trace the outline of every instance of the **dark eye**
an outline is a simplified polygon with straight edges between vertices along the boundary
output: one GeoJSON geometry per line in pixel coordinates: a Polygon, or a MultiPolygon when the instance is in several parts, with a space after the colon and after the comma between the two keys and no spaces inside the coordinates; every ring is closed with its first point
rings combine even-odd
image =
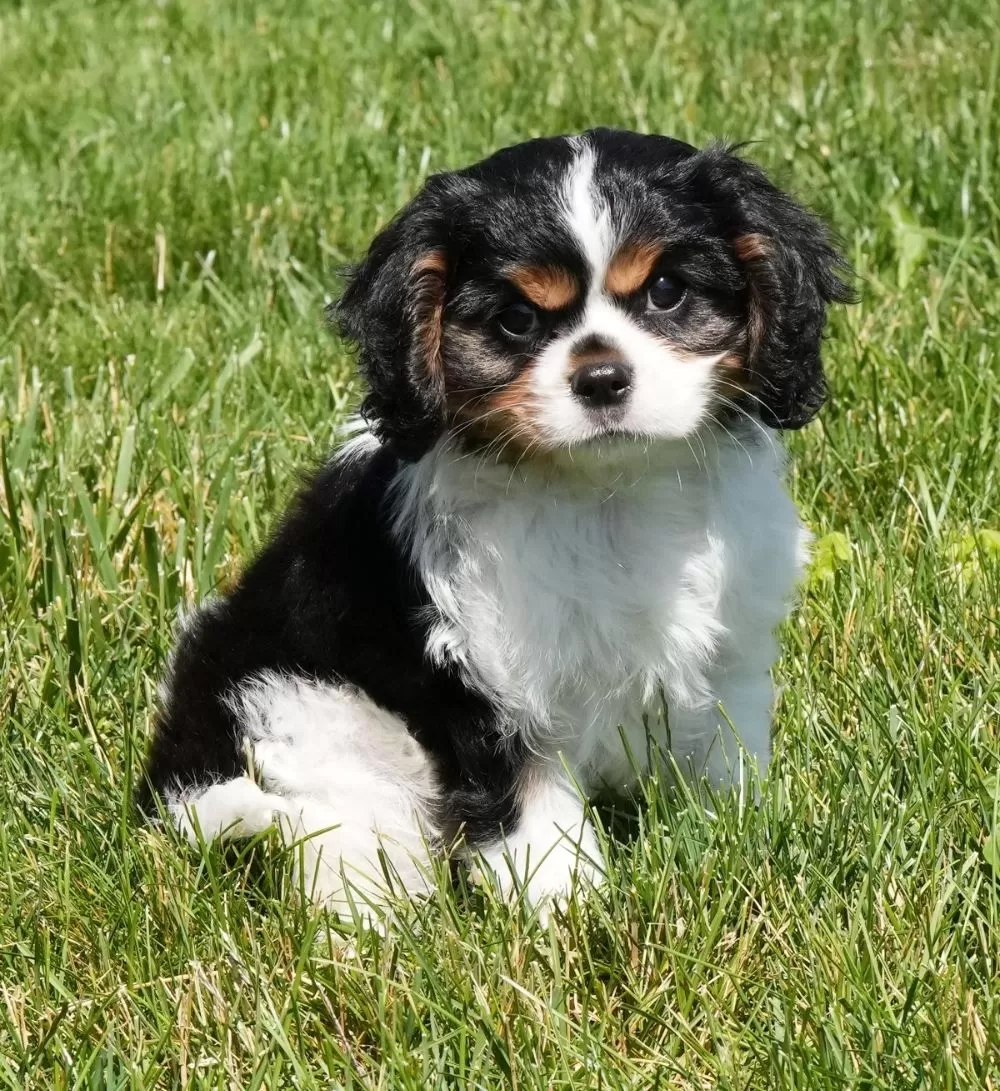
{"type": "Polygon", "coordinates": [[[503,331],[511,337],[522,338],[534,332],[540,324],[539,317],[535,308],[524,302],[517,302],[504,309],[498,316],[498,322],[503,331]]]}
{"type": "Polygon", "coordinates": [[[669,311],[678,305],[683,299],[686,293],[686,288],[684,284],[669,275],[658,275],[650,281],[647,293],[647,310],[654,311],[669,311]]]}

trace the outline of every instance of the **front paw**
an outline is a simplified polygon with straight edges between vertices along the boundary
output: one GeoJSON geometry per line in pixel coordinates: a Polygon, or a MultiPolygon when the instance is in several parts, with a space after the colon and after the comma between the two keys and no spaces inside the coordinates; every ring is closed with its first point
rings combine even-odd
{"type": "Polygon", "coordinates": [[[552,842],[521,842],[515,837],[481,849],[472,869],[472,880],[490,883],[510,902],[522,897],[527,906],[536,908],[543,923],[553,908],[565,909],[575,894],[600,884],[605,879],[602,855],[593,831],[588,824],[576,837],[562,836],[552,842]]]}
{"type": "Polygon", "coordinates": [[[526,881],[522,885],[523,896],[527,905],[536,908],[540,922],[545,926],[553,910],[566,911],[572,898],[581,894],[603,882],[605,875],[595,842],[591,854],[585,854],[573,846],[557,846],[551,850],[538,867],[530,870],[526,881]]]}

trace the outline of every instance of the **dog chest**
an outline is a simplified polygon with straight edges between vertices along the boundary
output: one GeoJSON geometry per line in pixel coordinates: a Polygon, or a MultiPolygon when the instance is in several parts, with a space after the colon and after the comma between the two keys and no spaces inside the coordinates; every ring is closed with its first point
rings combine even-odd
{"type": "Polygon", "coordinates": [[[640,494],[602,497],[532,496],[472,507],[465,511],[436,583],[451,652],[491,690],[535,722],[558,732],[584,730],[592,720],[618,716],[625,707],[640,711],[661,686],[682,699],[696,699],[705,688],[703,672],[712,657],[720,631],[719,606],[725,580],[724,544],[709,531],[707,497],[665,489],[640,494]]]}

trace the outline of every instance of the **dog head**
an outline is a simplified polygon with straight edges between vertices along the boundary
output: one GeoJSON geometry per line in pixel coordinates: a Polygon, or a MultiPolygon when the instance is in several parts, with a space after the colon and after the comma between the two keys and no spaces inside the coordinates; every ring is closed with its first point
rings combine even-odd
{"type": "Polygon", "coordinates": [[[436,175],[373,242],[333,311],[344,337],[355,343],[369,391],[362,411],[377,435],[406,459],[418,459],[445,433],[503,459],[636,437],[644,442],[685,438],[707,423],[741,412],[772,428],[797,429],[813,418],[827,396],[819,349],[827,304],[849,299],[844,266],[820,222],[771,184],[760,169],[720,147],[701,151],[673,138],[594,129],[580,136],[538,139],[503,150],[467,169],[436,175]]]}

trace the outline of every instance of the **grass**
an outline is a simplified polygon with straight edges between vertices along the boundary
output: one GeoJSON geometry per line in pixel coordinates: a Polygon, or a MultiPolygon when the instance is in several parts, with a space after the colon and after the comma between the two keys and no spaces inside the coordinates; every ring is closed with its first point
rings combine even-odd
{"type": "Polygon", "coordinates": [[[1000,142],[1000,10],[990,1],[831,3],[409,0],[220,3],[57,0],[0,7],[0,1086],[29,1087],[685,1088],[1000,1088],[1000,834],[1000,576],[1000,364],[1000,142]],[[266,838],[233,856],[197,852],[132,824],[129,795],[177,607],[228,579],[261,542],[299,472],[321,458],[358,391],[349,360],[320,322],[337,270],[431,171],[469,161],[507,141],[602,123],[659,130],[692,140],[757,139],[750,153],[834,223],[860,273],[861,304],[834,317],[826,354],[834,395],[820,423],[792,437],[794,492],[822,547],[799,611],[785,628],[776,763],[759,811],[720,800],[718,821],[656,789],[611,848],[610,887],[544,928],[474,893],[443,891],[388,938],[362,937],[351,954],[330,943],[324,923],[288,899],[289,863],[266,838]]]}

